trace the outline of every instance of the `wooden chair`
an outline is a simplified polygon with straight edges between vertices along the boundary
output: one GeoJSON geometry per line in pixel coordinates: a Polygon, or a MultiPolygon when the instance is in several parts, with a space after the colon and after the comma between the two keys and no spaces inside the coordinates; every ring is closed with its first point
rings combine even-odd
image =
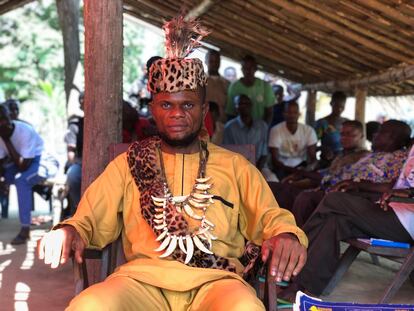
{"type": "MultiPolygon", "coordinates": [[[[111,243],[101,250],[86,248],[83,257],[83,263],[80,265],[73,261],[75,274],[75,294],[79,293],[84,289],[90,286],[89,278],[86,260],[101,260],[99,272],[99,277],[91,282],[94,283],[102,281],[115,270],[116,267],[126,262],[123,250],[121,236],[115,242],[111,243]]],[[[277,311],[277,304],[276,281],[270,274],[266,265],[260,265],[258,259],[254,269],[255,275],[249,279],[251,284],[256,290],[258,298],[264,302],[267,311],[277,311]]],[[[251,163],[255,164],[255,149],[254,145],[224,145],[223,147],[234,152],[242,153],[251,163]]],[[[118,155],[126,151],[129,145],[127,144],[111,144],[108,149],[110,161],[118,155]]]]}
{"type": "Polygon", "coordinates": [[[411,274],[412,281],[414,281],[413,275],[414,271],[414,246],[412,245],[410,249],[396,248],[373,246],[366,242],[356,239],[351,239],[346,241],[349,245],[349,246],[342,256],[338,265],[338,267],[334,275],[325,289],[324,294],[329,295],[343,276],[359,253],[362,251],[368,252],[369,254],[387,258],[401,263],[401,267],[395,275],[390,285],[387,287],[378,303],[388,303],[411,274]]]}

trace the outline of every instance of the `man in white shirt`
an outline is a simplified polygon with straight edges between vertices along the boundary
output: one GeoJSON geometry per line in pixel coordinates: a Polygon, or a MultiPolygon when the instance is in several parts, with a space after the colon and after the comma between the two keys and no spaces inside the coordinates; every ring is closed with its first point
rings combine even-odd
{"type": "Polygon", "coordinates": [[[269,147],[271,152],[273,168],[279,179],[281,179],[290,174],[295,172],[297,167],[306,165],[311,166],[316,162],[316,149],[317,137],[313,128],[307,125],[299,123],[298,121],[300,114],[297,102],[293,101],[285,104],[284,113],[283,113],[285,121],[275,126],[270,130],[269,139],[269,147]]]}
{"type": "Polygon", "coordinates": [[[35,131],[31,126],[23,122],[11,120],[8,108],[4,105],[0,105],[0,187],[9,184],[14,184],[17,190],[19,210],[19,216],[21,224],[21,230],[11,243],[15,245],[19,244],[23,244],[30,238],[31,209],[33,204],[32,187],[38,183],[44,178],[38,175],[41,156],[43,149],[43,140],[35,131]]]}

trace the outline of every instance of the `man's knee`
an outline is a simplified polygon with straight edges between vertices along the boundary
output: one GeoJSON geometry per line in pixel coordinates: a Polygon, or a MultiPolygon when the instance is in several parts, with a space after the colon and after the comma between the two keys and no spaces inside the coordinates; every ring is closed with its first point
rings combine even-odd
{"type": "Polygon", "coordinates": [[[112,299],[111,295],[107,296],[103,295],[102,291],[98,291],[91,287],[82,292],[71,301],[70,304],[66,310],[100,310],[104,311],[107,310],[111,310],[112,303],[113,299],[112,299]]]}
{"type": "Polygon", "coordinates": [[[245,311],[265,310],[265,309],[262,303],[257,297],[254,291],[238,280],[230,279],[221,280],[210,283],[200,290],[193,304],[192,310],[234,311],[245,311]]]}
{"type": "Polygon", "coordinates": [[[100,310],[104,311],[107,310],[118,310],[122,304],[121,303],[123,298],[122,294],[124,286],[126,286],[125,281],[129,281],[120,278],[113,280],[106,280],[103,282],[95,284],[82,291],[82,292],[71,301],[69,306],[66,310],[100,310]]]}

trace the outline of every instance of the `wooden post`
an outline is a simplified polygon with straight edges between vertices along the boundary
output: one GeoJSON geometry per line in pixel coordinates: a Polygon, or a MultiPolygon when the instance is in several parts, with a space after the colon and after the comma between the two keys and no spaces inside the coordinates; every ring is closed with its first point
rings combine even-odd
{"type": "Polygon", "coordinates": [[[355,120],[360,121],[363,125],[364,133],[366,133],[365,126],[365,104],[367,93],[367,89],[365,88],[357,88],[355,91],[355,120]]]}
{"type": "Polygon", "coordinates": [[[64,49],[64,59],[65,81],[66,104],[68,104],[69,96],[72,87],[76,69],[80,58],[79,29],[79,14],[80,10],[79,5],[79,0],[56,0],[56,4],[59,18],[60,27],[62,32],[64,49]]]}
{"type": "Polygon", "coordinates": [[[82,172],[82,193],[89,185],[103,170],[108,162],[108,144],[121,142],[122,86],[123,44],[123,0],[86,0],[84,4],[85,38],[85,107],[83,155],[82,172]]]}
{"type": "Polygon", "coordinates": [[[306,108],[307,108],[306,113],[306,124],[313,126],[315,122],[316,101],[317,95],[317,91],[315,90],[309,90],[307,91],[306,108]]]}

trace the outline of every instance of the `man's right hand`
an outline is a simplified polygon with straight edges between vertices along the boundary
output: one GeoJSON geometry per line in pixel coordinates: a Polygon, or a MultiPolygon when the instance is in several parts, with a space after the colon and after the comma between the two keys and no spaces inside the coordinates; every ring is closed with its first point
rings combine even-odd
{"type": "Polygon", "coordinates": [[[39,259],[44,260],[45,264],[50,264],[52,268],[57,268],[61,264],[66,263],[70,256],[72,251],[74,251],[75,260],[79,263],[82,263],[82,257],[86,244],[82,239],[79,234],[73,226],[67,225],[55,230],[53,230],[47,233],[41,240],[39,244],[39,259]]]}

